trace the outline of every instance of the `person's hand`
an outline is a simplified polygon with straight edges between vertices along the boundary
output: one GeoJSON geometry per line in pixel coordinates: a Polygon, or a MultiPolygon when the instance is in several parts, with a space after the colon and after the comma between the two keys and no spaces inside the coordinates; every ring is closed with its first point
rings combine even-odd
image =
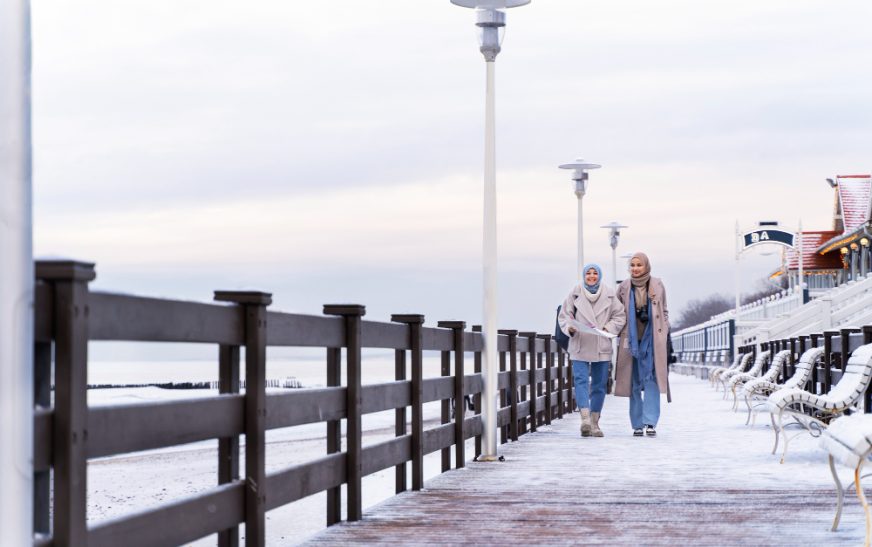
{"type": "Polygon", "coordinates": [[[568,330],[571,337],[573,335],[577,332],[575,328],[570,326],[568,330]]]}

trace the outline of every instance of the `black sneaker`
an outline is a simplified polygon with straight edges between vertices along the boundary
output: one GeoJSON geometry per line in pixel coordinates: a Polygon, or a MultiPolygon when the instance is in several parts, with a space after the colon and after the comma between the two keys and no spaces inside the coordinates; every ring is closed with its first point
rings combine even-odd
{"type": "Polygon", "coordinates": [[[647,425],[645,428],[645,435],[651,437],[655,437],[656,435],[656,431],[654,426],[652,425],[647,425]]]}
{"type": "Polygon", "coordinates": [[[638,437],[644,436],[643,435],[643,429],[641,428],[635,428],[633,432],[633,436],[638,437]]]}

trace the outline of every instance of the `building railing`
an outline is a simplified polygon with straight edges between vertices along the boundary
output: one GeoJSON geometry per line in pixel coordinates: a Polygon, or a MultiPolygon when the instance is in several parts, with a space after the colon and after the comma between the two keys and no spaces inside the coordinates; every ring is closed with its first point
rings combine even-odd
{"type": "MultiPolygon", "coordinates": [[[[395,467],[397,493],[407,490],[407,466],[411,466],[411,489],[423,488],[423,455],[441,451],[442,471],[456,468],[466,465],[465,440],[474,438],[476,457],[481,453],[482,334],[459,321],[438,322],[438,328],[423,327],[423,315],[394,315],[391,324],[364,320],[363,305],[326,305],[323,317],[267,311],[272,299],[269,293],[217,291],[212,305],[89,291],[88,284],[96,275],[92,264],[66,261],[41,261],[36,264],[35,310],[34,517],[35,545],[78,546],[180,545],[217,532],[219,545],[238,545],[238,525],[245,524],[246,545],[264,545],[265,512],[319,492],[327,492],[327,526],[341,520],[341,485],[346,485],[346,513],[349,521],[362,518],[361,477],[395,467]],[[218,352],[219,395],[202,398],[150,403],[93,407],[87,405],[88,341],[164,342],[213,344],[218,352]],[[87,462],[94,458],[172,446],[218,438],[218,468],[215,487],[199,494],[121,517],[93,523],[87,522],[87,462]],[[266,348],[275,346],[324,348],[327,387],[267,395],[265,387],[266,348]],[[326,423],[326,456],[269,473],[265,472],[265,431],[311,423],[326,423]],[[395,382],[363,384],[363,348],[394,349],[395,382]],[[361,415],[394,409],[396,438],[362,447],[361,415]],[[423,352],[440,352],[442,377],[423,378],[423,352]],[[441,400],[441,425],[424,430],[423,404],[441,400]],[[474,397],[474,415],[467,417],[462,410],[465,396],[474,397]],[[246,435],[244,466],[240,469],[239,435],[246,435]],[[244,370],[249,389],[240,394],[240,371],[244,370]],[[345,450],[340,449],[342,420],[346,421],[345,450]],[[473,371],[467,374],[466,353],[473,355],[473,371]],[[345,353],[345,383],[341,376],[342,349],[345,353]],[[451,418],[450,402],[453,398],[458,410],[451,418]]],[[[500,359],[498,424],[503,443],[573,411],[571,370],[551,335],[504,330],[497,341],[500,359]]]]}
{"type": "Polygon", "coordinates": [[[673,352],[679,361],[697,363],[721,364],[731,359],[733,352],[733,344],[735,329],[735,321],[731,319],[713,319],[708,322],[671,333],[673,352]]]}

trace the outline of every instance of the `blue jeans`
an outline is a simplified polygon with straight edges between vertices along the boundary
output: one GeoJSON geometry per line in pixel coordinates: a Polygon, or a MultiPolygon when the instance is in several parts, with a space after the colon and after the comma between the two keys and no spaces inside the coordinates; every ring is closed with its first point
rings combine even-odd
{"type": "Polygon", "coordinates": [[[631,424],[634,429],[638,429],[646,425],[656,426],[658,422],[660,413],[660,392],[655,376],[643,383],[640,377],[639,365],[637,359],[633,357],[632,380],[632,385],[629,408],[631,424]]]}
{"type": "Polygon", "coordinates": [[[572,366],[576,401],[579,409],[589,408],[592,412],[601,412],[605,399],[609,368],[609,361],[593,362],[571,360],[572,366]]]}

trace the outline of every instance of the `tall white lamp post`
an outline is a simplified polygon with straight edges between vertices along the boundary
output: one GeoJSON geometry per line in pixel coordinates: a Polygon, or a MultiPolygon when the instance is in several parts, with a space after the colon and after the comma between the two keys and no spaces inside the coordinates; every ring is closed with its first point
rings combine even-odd
{"type": "Polygon", "coordinates": [[[614,221],[600,227],[609,230],[609,243],[612,250],[612,286],[615,287],[617,283],[616,254],[616,249],[618,245],[621,232],[619,230],[629,227],[614,221]]]}
{"type": "Polygon", "coordinates": [[[584,265],[583,240],[583,198],[586,192],[587,187],[588,175],[587,171],[600,168],[600,165],[586,162],[582,159],[576,159],[575,162],[559,165],[560,169],[569,169],[573,171],[572,178],[574,182],[574,192],[577,198],[578,205],[577,238],[577,267],[576,269],[579,281],[583,278],[582,269],[584,265]]]}
{"type": "Polygon", "coordinates": [[[33,503],[33,293],[34,276],[32,252],[31,126],[30,90],[31,72],[30,8],[28,0],[10,0],[0,2],[0,124],[0,262],[3,271],[0,286],[0,483],[2,490],[0,497],[0,545],[32,545],[33,503]]]}
{"type": "Polygon", "coordinates": [[[486,62],[485,153],[483,223],[483,327],[484,339],[483,358],[485,366],[483,406],[484,427],[481,459],[487,461],[497,460],[497,389],[498,385],[497,346],[497,227],[496,213],[495,134],[494,82],[496,57],[501,50],[501,41],[506,19],[504,9],[527,5],[532,0],[450,0],[455,5],[476,9],[477,25],[480,30],[480,50],[486,62]]]}

